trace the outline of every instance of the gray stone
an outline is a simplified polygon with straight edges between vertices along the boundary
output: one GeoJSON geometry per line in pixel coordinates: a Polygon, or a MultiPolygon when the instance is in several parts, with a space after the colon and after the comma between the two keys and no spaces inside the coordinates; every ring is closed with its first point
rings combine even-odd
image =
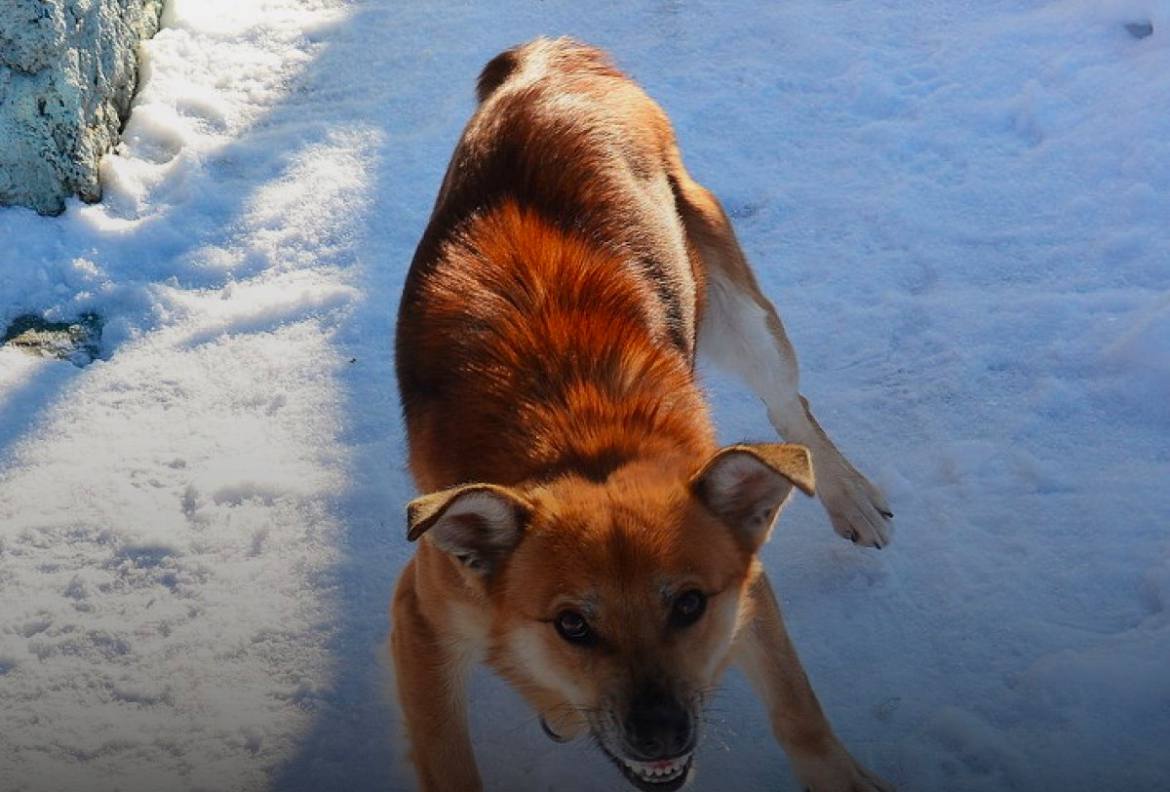
{"type": "Polygon", "coordinates": [[[88,202],[101,199],[98,165],[101,157],[115,144],[127,116],[138,79],[137,45],[154,34],[158,28],[164,0],[0,0],[0,204],[25,205],[47,215],[61,213],[66,196],[77,195],[88,202]]]}
{"type": "Polygon", "coordinates": [[[67,360],[82,368],[100,356],[103,321],[96,313],[85,313],[74,322],[52,322],[34,314],[23,315],[13,320],[0,340],[0,344],[14,347],[33,355],[67,360]]]}

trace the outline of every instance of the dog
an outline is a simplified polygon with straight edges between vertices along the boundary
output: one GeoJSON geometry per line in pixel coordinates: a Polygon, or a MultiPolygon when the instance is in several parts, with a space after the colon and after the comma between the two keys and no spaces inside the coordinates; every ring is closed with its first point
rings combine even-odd
{"type": "Polygon", "coordinates": [[[687,174],[665,113],[601,51],[570,39],[540,39],[501,53],[487,64],[477,82],[478,107],[457,145],[405,282],[397,323],[396,366],[408,438],[409,468],[422,495],[407,506],[408,538],[420,545],[400,576],[392,602],[391,649],[411,758],[423,791],[462,792],[482,789],[467,726],[466,677],[473,664],[483,661],[519,691],[557,741],[588,733],[636,789],[657,792],[679,789],[691,776],[705,698],[727,666],[738,663],[768,708],[773,731],[804,787],[820,792],[893,788],[849,756],[825,718],[793,648],[757,554],[793,489],[819,494],[838,534],[876,549],[888,543],[891,513],[882,496],[836,449],[799,393],[796,356],[774,308],[761,292],[719,201],[687,174]],[[784,442],[719,447],[694,370],[697,349],[738,375],[759,395],[784,442]]]}

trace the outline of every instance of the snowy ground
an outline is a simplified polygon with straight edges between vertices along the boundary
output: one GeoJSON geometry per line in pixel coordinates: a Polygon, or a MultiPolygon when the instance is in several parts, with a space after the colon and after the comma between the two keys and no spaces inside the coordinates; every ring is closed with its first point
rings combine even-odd
{"type": "MultiPolygon", "coordinates": [[[[94,308],[107,317],[102,360],[84,369],[0,348],[0,788],[15,790],[408,789],[381,659],[389,591],[408,551],[401,507],[410,496],[389,351],[397,293],[457,134],[470,111],[477,68],[499,49],[541,33],[570,33],[607,47],[673,115],[692,172],[722,196],[802,355],[805,391],[842,447],[887,490],[897,515],[897,541],[880,555],[843,544],[814,502],[791,507],[766,555],[801,653],[830,716],[856,756],[907,790],[1170,789],[1170,159],[1170,6],[1165,2],[878,2],[515,4],[305,0],[176,0],[147,52],[146,82],[120,151],[103,162],[106,201],[49,220],[19,209],[0,210],[0,324],[30,310],[65,319],[94,308]],[[1139,40],[1123,24],[1149,20],[1155,32],[1139,40]]],[[[475,685],[474,734],[489,789],[609,790],[621,787],[615,770],[585,746],[553,746],[505,686],[484,674],[475,685]]],[[[789,789],[794,782],[742,680],[733,675],[716,707],[694,789],[789,789]]],[[[762,409],[735,384],[709,378],[726,439],[771,437],[762,409]]]]}

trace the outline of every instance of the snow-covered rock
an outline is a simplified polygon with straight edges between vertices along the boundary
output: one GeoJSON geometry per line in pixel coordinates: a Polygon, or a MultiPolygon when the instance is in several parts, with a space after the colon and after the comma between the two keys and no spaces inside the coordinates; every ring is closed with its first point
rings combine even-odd
{"type": "Polygon", "coordinates": [[[102,197],[97,168],[102,155],[116,143],[138,81],[138,43],[157,32],[164,0],[6,0],[0,6],[0,204],[26,205],[46,215],[63,212],[65,198],[75,194],[89,202],[102,197]]]}

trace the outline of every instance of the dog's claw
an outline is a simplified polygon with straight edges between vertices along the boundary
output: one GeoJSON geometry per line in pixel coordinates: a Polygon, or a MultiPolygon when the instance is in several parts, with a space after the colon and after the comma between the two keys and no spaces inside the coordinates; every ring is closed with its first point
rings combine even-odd
{"type": "Polygon", "coordinates": [[[837,533],[855,544],[882,549],[891,542],[892,512],[879,490],[850,466],[837,478],[827,475],[825,484],[820,489],[819,493],[837,533]]]}

